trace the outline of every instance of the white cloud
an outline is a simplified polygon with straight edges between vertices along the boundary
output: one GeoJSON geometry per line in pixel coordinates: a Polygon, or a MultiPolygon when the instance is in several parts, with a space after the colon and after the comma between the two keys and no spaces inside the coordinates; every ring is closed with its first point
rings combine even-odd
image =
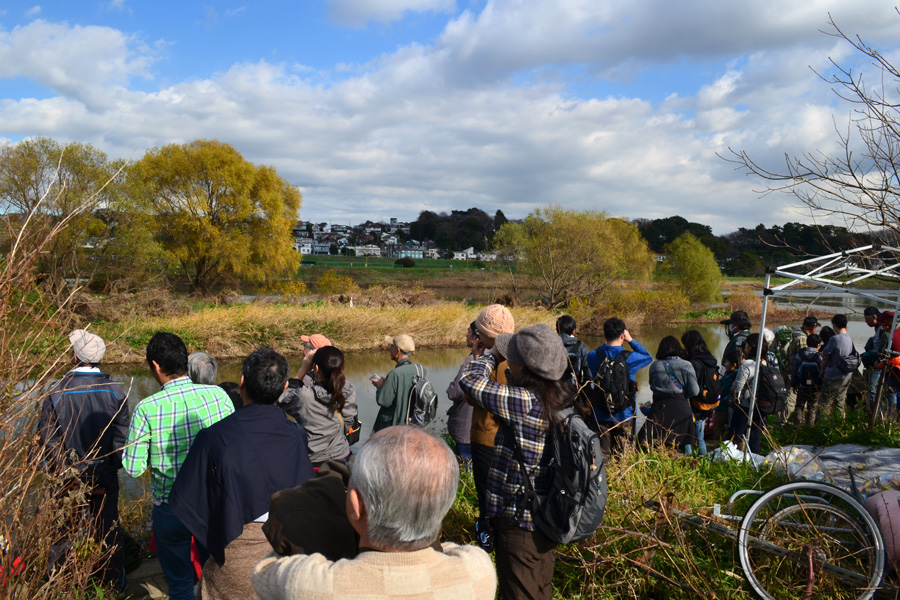
{"type": "Polygon", "coordinates": [[[247,6],[242,6],[231,9],[226,9],[224,14],[226,18],[231,18],[240,15],[246,11],[247,6]]]}
{"type": "Polygon", "coordinates": [[[40,14],[43,8],[39,5],[34,5],[29,9],[25,12],[25,16],[31,18],[36,16],[40,14]]]}
{"type": "MultiPolygon", "coordinates": [[[[30,77],[57,92],[49,99],[8,98],[0,101],[0,131],[11,137],[39,134],[92,143],[114,156],[140,155],[150,147],[213,137],[232,144],[252,162],[276,165],[280,174],[304,190],[303,216],[346,221],[394,216],[412,219],[422,210],[452,210],[475,206],[519,218],[535,207],[554,201],[573,208],[605,210],[619,216],[656,218],[676,214],[710,224],[717,232],[798,218],[788,197],[758,197],[753,188],[763,187],[715,155],[742,148],[769,165],[783,162],[784,152],[834,148],[831,114],[847,110],[808,68],[826,68],[828,55],[853,59],[844,46],[818,32],[826,11],[817,3],[786,12],[773,2],[755,2],[756,11],[734,4],[636,2],[630,20],[609,0],[561,0],[557,3],[494,0],[479,14],[465,12],[451,20],[435,45],[410,44],[363,64],[335,65],[331,71],[259,61],[238,64],[218,75],[174,82],[150,93],[128,88],[132,77],[151,77],[156,56],[138,40],[113,29],[38,22],[0,34],[0,77],[30,77]],[[667,64],[680,55],[709,66],[685,90],[660,100],[624,94],[580,97],[573,93],[563,66],[584,66],[583,78],[604,84],[601,74],[623,74],[639,66],[667,64]]],[[[900,29],[900,17],[886,24],[883,14],[869,30],[868,16],[848,13],[848,31],[872,31],[874,41],[900,29]]],[[[378,9],[410,10],[423,4],[380,4],[378,9]]],[[[374,14],[367,4],[356,3],[359,14],[374,14]]]]}
{"type": "Polygon", "coordinates": [[[400,19],[407,13],[429,12],[452,13],[456,7],[456,0],[328,0],[331,6],[330,15],[333,20],[346,25],[357,27],[362,26],[371,21],[386,23],[400,19]]]}
{"type": "Polygon", "coordinates": [[[7,31],[0,29],[0,78],[26,77],[52,89],[64,97],[76,99],[94,110],[106,107],[107,87],[125,85],[133,76],[148,77],[153,57],[147,53],[136,54],[136,40],[115,29],[95,26],[73,26],[38,21],[7,31]]]}

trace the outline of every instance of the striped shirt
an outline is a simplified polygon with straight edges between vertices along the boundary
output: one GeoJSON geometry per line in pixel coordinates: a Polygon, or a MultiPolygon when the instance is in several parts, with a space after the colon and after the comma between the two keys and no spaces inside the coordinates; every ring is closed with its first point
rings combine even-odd
{"type": "Polygon", "coordinates": [[[518,444],[520,455],[537,493],[545,491],[549,484],[548,457],[544,457],[545,444],[548,434],[549,424],[538,397],[529,389],[500,384],[490,379],[491,373],[496,367],[496,358],[489,354],[471,361],[467,364],[460,379],[460,386],[469,398],[498,418],[501,424],[494,442],[494,451],[488,476],[486,516],[503,518],[516,524],[527,531],[535,531],[530,506],[526,506],[523,470],[514,456],[513,434],[518,444]]]}
{"type": "Polygon", "coordinates": [[[234,412],[233,404],[223,389],[217,386],[194,384],[186,375],[167,382],[160,391],[142,400],[134,410],[123,457],[123,467],[131,477],[139,477],[149,466],[151,470],[151,489],[155,503],[166,503],[177,473],[187,455],[194,438],[200,430],[213,424],[234,412]]]}

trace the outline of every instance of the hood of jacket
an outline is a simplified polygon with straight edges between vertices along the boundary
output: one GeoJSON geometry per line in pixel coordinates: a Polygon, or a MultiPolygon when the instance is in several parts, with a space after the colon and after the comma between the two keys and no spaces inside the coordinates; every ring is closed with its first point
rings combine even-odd
{"type": "Polygon", "coordinates": [[[695,354],[690,357],[690,360],[699,362],[705,366],[712,368],[716,367],[718,363],[711,353],[707,351],[695,354]]]}

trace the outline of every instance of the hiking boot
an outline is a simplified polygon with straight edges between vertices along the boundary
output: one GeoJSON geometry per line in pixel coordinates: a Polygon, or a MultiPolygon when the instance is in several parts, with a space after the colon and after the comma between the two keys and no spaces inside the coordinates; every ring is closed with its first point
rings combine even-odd
{"type": "Polygon", "coordinates": [[[490,553],[494,548],[494,530],[487,518],[483,517],[479,517],[475,523],[475,528],[476,538],[479,545],[484,551],[490,553]]]}

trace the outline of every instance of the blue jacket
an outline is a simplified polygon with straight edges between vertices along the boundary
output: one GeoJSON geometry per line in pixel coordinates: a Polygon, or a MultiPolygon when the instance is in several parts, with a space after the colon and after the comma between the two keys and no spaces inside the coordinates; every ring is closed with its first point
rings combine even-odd
{"type": "Polygon", "coordinates": [[[283,410],[275,405],[250,404],[198,433],[177,475],[169,500],[172,510],[220,567],[225,563],[225,547],[242,533],[244,525],[252,522],[269,511],[269,499],[275,492],[298,486],[315,475],[308,454],[307,433],[301,425],[288,421],[283,410]]]}
{"type": "MultiPolygon", "coordinates": [[[[632,350],[631,354],[627,357],[626,362],[629,368],[629,375],[634,382],[637,371],[649,365],[653,359],[651,355],[637,341],[633,340],[629,343],[632,350]]],[[[591,377],[596,377],[601,358],[597,355],[602,352],[608,357],[612,359],[616,357],[625,349],[621,346],[609,346],[605,344],[587,354],[587,364],[591,372],[591,377]]],[[[634,416],[634,407],[630,406],[624,410],[611,416],[608,412],[601,407],[594,407],[597,418],[599,422],[623,421],[634,416]]]]}

